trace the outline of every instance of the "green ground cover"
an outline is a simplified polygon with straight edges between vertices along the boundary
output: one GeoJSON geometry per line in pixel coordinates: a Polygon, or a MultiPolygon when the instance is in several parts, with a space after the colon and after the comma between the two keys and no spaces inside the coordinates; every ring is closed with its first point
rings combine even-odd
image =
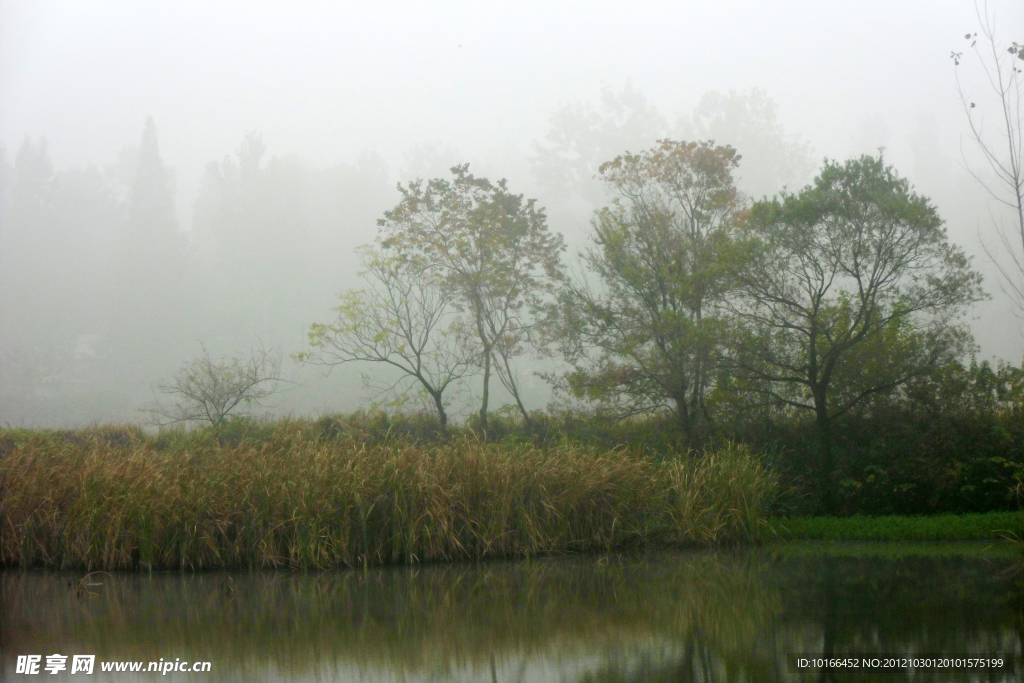
{"type": "Polygon", "coordinates": [[[956,515],[952,514],[925,516],[889,516],[871,517],[856,515],[848,517],[809,517],[775,518],[768,522],[771,534],[782,540],[857,541],[967,541],[1000,540],[1009,537],[1024,538],[1024,511],[1016,512],[998,512],[956,515]]]}

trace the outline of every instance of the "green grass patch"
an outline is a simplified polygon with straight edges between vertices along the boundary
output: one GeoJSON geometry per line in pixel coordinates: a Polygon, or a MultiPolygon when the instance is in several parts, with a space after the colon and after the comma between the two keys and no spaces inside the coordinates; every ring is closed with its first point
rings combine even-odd
{"type": "Polygon", "coordinates": [[[1024,537],[1024,511],[1018,512],[997,512],[978,514],[919,516],[893,516],[871,517],[857,515],[849,517],[817,517],[773,518],[768,525],[771,534],[785,540],[854,541],[967,541],[1000,540],[1008,536],[1024,537]]]}
{"type": "Polygon", "coordinates": [[[906,558],[1020,558],[1021,550],[1013,544],[1000,539],[980,541],[911,541],[895,542],[873,541],[793,541],[773,542],[766,544],[765,549],[768,554],[786,559],[799,558],[878,558],[890,560],[898,560],[906,558]]]}

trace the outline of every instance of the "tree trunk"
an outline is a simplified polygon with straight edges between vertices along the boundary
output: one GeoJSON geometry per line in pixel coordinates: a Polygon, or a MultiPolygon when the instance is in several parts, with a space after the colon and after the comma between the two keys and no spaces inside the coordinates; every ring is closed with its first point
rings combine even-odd
{"type": "Polygon", "coordinates": [[[502,383],[512,395],[516,402],[518,408],[523,416],[525,425],[531,427],[533,423],[525,406],[521,398],[517,383],[513,375],[512,369],[507,356],[499,351],[502,363],[496,369],[502,383]],[[501,371],[503,366],[504,372],[501,371]]]}
{"type": "Polygon", "coordinates": [[[440,392],[435,393],[431,392],[439,418],[442,431],[446,431],[448,418],[442,402],[442,396],[440,392]]]}
{"type": "Polygon", "coordinates": [[[516,401],[518,407],[524,419],[524,424],[528,427],[532,427],[533,422],[529,414],[521,400],[518,391],[512,393],[516,401]]]}
{"type": "Polygon", "coordinates": [[[692,423],[686,393],[684,392],[674,398],[676,405],[676,415],[680,430],[683,436],[688,445],[691,439],[692,423]]]}
{"type": "Polygon", "coordinates": [[[487,419],[489,395],[489,387],[491,356],[489,347],[484,350],[484,364],[483,387],[482,405],[479,413],[482,429],[486,430],[488,426],[487,419]]]}
{"type": "Polygon", "coordinates": [[[532,421],[519,395],[518,389],[513,382],[510,385],[506,387],[512,395],[520,412],[524,419],[526,426],[532,425],[532,421]]]}
{"type": "Polygon", "coordinates": [[[706,443],[711,421],[709,412],[704,402],[705,384],[703,366],[700,366],[694,378],[694,384],[690,399],[689,413],[691,425],[691,439],[698,447],[706,443]]]}
{"type": "Polygon", "coordinates": [[[834,489],[832,481],[833,455],[831,432],[831,422],[828,414],[827,395],[824,388],[813,388],[815,403],[817,448],[817,476],[819,489],[822,493],[822,505],[824,513],[828,515],[834,515],[836,510],[834,489]]]}

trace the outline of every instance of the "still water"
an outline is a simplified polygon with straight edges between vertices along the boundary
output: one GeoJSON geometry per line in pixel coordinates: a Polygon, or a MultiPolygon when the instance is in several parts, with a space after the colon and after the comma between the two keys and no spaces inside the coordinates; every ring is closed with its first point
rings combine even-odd
{"type": "Polygon", "coordinates": [[[592,556],[466,565],[302,573],[279,572],[94,574],[83,581],[84,572],[0,572],[0,678],[5,681],[434,681],[531,682],[912,680],[917,681],[1017,681],[1024,630],[1024,577],[1021,560],[1006,550],[974,545],[785,545],[749,550],[592,556]],[[830,654],[996,654],[1008,659],[1003,669],[900,669],[887,676],[877,670],[794,670],[789,653],[830,654]],[[209,673],[145,672],[149,662],[210,662],[209,673]],[[95,655],[94,675],[71,674],[73,655],[95,655]],[[17,656],[40,655],[39,675],[17,674],[17,656]],[[101,671],[103,663],[142,661],[142,673],[101,671]],[[49,674],[47,655],[67,656],[65,669],[49,674]]]}

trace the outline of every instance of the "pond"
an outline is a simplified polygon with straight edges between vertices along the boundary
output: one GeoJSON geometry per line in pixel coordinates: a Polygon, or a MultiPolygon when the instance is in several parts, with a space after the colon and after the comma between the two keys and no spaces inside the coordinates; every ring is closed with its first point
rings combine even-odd
{"type": "Polygon", "coordinates": [[[438,681],[529,682],[918,680],[923,681],[1018,681],[1024,625],[1024,577],[1021,560],[1007,550],[979,545],[792,544],[750,549],[565,557],[465,565],[377,568],[333,572],[157,573],[86,574],[82,572],[10,571],[0,573],[0,678],[6,681],[34,679],[17,671],[29,667],[32,654],[42,680],[143,681],[438,681]],[[958,665],[919,661],[917,667],[883,669],[886,657],[969,656],[958,665]],[[799,660],[826,655],[857,668],[799,668],[799,660]],[[94,655],[92,676],[71,672],[77,655],[94,655]],[[982,656],[1003,658],[1001,668],[969,668],[982,656]],[[209,672],[184,672],[182,666],[209,661],[209,672]],[[140,661],[141,673],[104,670],[140,661]],[[160,673],[145,671],[152,661],[160,673]]]}

